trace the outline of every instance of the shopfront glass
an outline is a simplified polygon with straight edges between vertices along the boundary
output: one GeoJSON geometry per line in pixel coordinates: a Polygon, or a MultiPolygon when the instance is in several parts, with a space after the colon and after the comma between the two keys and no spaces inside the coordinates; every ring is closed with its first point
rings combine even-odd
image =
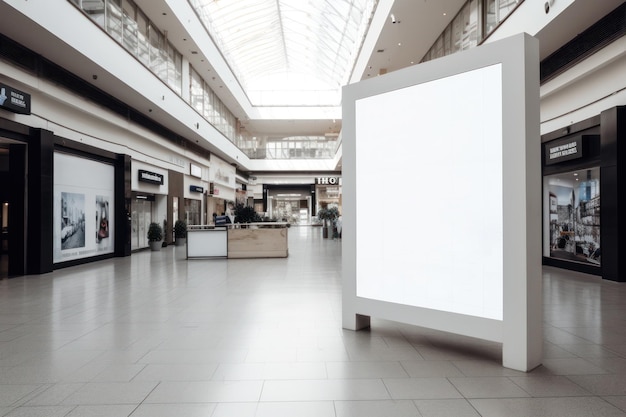
{"type": "Polygon", "coordinates": [[[201,200],[185,199],[185,220],[187,224],[192,225],[201,225],[201,200]]]}
{"type": "Polygon", "coordinates": [[[152,208],[153,202],[145,199],[136,199],[132,201],[131,224],[132,229],[131,244],[131,249],[134,250],[148,247],[147,231],[152,219],[152,208]]]}
{"type": "Polygon", "coordinates": [[[558,259],[601,266],[600,229],[600,167],[591,168],[551,175],[544,177],[544,193],[547,193],[548,203],[543,207],[548,213],[544,217],[549,223],[544,229],[544,234],[548,234],[546,241],[549,242],[549,257],[558,259]]]}

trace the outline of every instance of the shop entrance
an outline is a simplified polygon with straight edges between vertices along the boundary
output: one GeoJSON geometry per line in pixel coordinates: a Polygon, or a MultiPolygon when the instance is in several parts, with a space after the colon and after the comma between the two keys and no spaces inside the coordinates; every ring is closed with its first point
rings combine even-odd
{"type": "Polygon", "coordinates": [[[134,197],[131,204],[131,250],[136,250],[148,247],[147,232],[152,219],[154,196],[137,194],[134,197]]]}
{"type": "Polygon", "coordinates": [[[0,136],[0,279],[5,279],[11,276],[24,274],[24,250],[19,250],[24,241],[25,227],[24,217],[19,215],[25,211],[25,194],[26,162],[26,145],[20,142],[6,138],[0,136]]]}
{"type": "Polygon", "coordinates": [[[9,275],[9,221],[10,187],[10,168],[9,159],[10,151],[8,142],[0,137],[0,279],[6,279],[9,275]]]}

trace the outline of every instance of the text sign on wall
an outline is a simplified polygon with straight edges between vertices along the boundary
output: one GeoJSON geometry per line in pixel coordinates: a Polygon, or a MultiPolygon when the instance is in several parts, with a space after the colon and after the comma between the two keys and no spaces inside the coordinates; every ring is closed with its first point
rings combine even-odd
{"type": "Polygon", "coordinates": [[[200,178],[202,177],[202,168],[199,166],[192,164],[190,164],[190,175],[195,177],[200,178]]]}
{"type": "Polygon", "coordinates": [[[164,183],[164,176],[160,174],[144,170],[138,170],[138,180],[142,182],[152,183],[153,184],[163,185],[164,183]]]}
{"type": "Polygon", "coordinates": [[[339,183],[339,178],[337,177],[319,177],[315,179],[315,183],[318,185],[338,185],[339,183]]]}
{"type": "Polygon", "coordinates": [[[190,185],[190,192],[203,193],[204,191],[203,187],[200,186],[190,185]]]}
{"type": "Polygon", "coordinates": [[[574,138],[568,138],[552,141],[546,144],[545,145],[545,165],[549,165],[569,160],[580,158],[583,156],[582,147],[582,136],[574,138]]]}
{"type": "Polygon", "coordinates": [[[16,113],[31,115],[31,95],[4,84],[0,84],[0,108],[16,113]]]}

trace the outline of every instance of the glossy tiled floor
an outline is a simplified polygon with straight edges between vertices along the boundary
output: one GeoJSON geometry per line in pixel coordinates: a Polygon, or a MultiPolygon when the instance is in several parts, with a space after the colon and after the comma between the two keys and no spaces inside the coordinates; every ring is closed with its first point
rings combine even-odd
{"type": "Polygon", "coordinates": [[[496,344],[374,319],[370,331],[353,332],[341,330],[340,241],[321,239],[321,229],[290,228],[290,258],[273,260],[184,260],[184,248],[169,247],[158,253],[140,252],[128,258],[109,260],[47,274],[0,281],[0,416],[219,417],[242,417],[497,416],[626,416],[626,286],[575,273],[545,267],[545,364],[528,375],[500,367],[501,347],[496,344]]]}

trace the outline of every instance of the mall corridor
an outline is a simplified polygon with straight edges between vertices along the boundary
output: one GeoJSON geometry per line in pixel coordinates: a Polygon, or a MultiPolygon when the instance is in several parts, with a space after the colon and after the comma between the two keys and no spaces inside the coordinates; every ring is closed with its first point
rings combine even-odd
{"type": "Polygon", "coordinates": [[[125,258],[117,258],[59,270],[52,273],[0,281],[0,416],[59,416],[156,417],[163,416],[264,417],[471,416],[624,416],[626,407],[626,287],[596,277],[544,267],[545,345],[543,366],[527,374],[501,367],[501,347],[497,344],[374,319],[371,330],[356,332],[341,329],[341,240],[323,239],[320,228],[294,227],[289,230],[290,255],[287,259],[211,260],[185,260],[185,248],[169,246],[158,252],[142,251],[125,258]]]}

